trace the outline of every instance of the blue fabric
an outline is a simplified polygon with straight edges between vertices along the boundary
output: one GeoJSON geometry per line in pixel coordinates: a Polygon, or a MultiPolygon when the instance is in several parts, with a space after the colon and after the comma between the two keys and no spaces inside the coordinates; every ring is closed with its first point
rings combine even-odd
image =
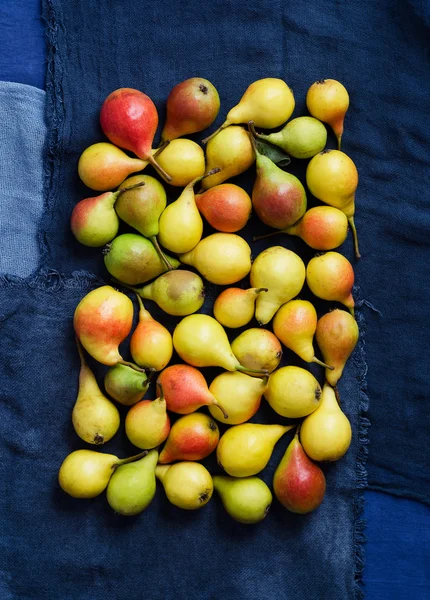
{"type": "Polygon", "coordinates": [[[2,199],[0,205],[0,273],[10,273],[24,277],[28,276],[39,267],[39,227],[44,208],[43,169],[43,152],[46,135],[46,127],[44,115],[45,99],[45,92],[32,86],[16,83],[0,82],[0,121],[2,125],[0,129],[0,186],[2,199]]]}

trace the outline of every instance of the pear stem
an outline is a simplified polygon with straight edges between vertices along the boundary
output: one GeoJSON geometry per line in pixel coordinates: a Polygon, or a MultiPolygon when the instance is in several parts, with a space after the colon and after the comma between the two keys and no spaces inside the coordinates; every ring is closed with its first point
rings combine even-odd
{"type": "Polygon", "coordinates": [[[354,246],[356,258],[359,259],[361,256],[359,249],[358,241],[358,237],[355,225],[354,218],[349,216],[348,221],[352,231],[354,242],[354,246]]]}
{"type": "Polygon", "coordinates": [[[297,425],[296,427],[295,436],[298,440],[299,437],[299,434],[303,421],[300,421],[297,425]]]}
{"type": "Polygon", "coordinates": [[[325,368],[330,370],[334,370],[334,367],[332,366],[330,366],[320,360],[316,357],[314,356],[311,362],[315,363],[325,368]]]}
{"type": "Polygon", "coordinates": [[[76,336],[75,335],[76,345],[77,343],[77,348],[81,364],[82,367],[87,367],[87,363],[84,355],[83,348],[83,347],[78,337],[76,336]]]}
{"type": "Polygon", "coordinates": [[[147,160],[166,182],[169,183],[172,181],[172,177],[158,164],[153,155],[150,155],[147,160]]]}
{"type": "Polygon", "coordinates": [[[148,454],[149,450],[144,450],[144,451],[136,455],[123,459],[118,460],[117,462],[112,465],[112,469],[115,469],[120,466],[129,463],[134,462],[139,459],[144,457],[148,454]]]}
{"type": "Polygon", "coordinates": [[[161,400],[165,400],[164,395],[162,384],[157,380],[157,385],[159,389],[159,395],[157,399],[161,400]]]}
{"type": "Polygon", "coordinates": [[[338,135],[340,136],[337,136],[338,148],[339,152],[341,149],[341,145],[342,135],[338,135]]]}
{"type": "Polygon", "coordinates": [[[266,376],[268,376],[268,372],[266,369],[262,370],[253,369],[247,368],[241,365],[238,365],[235,369],[246,374],[247,373],[252,373],[259,374],[265,377],[266,376]]]}
{"type": "Polygon", "coordinates": [[[124,188],[120,188],[116,193],[117,193],[117,197],[116,199],[123,193],[137,188],[142,187],[145,185],[145,182],[143,181],[124,188]]]}
{"type": "Polygon", "coordinates": [[[147,374],[146,373],[146,370],[143,368],[138,367],[138,366],[131,362],[123,360],[119,360],[117,364],[121,364],[122,365],[127,366],[138,372],[147,374]]]}
{"type": "Polygon", "coordinates": [[[230,125],[230,123],[227,119],[217,130],[202,140],[202,143],[205,144],[217,135],[220,131],[224,129],[230,125]]]}
{"type": "Polygon", "coordinates": [[[155,159],[170,143],[170,140],[161,140],[156,152],[153,155],[155,159]]]}
{"type": "Polygon", "coordinates": [[[337,401],[339,406],[340,406],[341,402],[340,400],[340,396],[337,385],[333,387],[333,388],[335,395],[337,401]]]}
{"type": "Polygon", "coordinates": [[[156,372],[157,371],[153,368],[149,368],[148,370],[147,368],[147,379],[145,383],[146,386],[146,383],[150,383],[152,380],[156,372]]]}
{"type": "Polygon", "coordinates": [[[174,270],[174,268],[169,261],[163,252],[159,244],[158,240],[156,236],[151,236],[150,239],[153,244],[154,245],[159,256],[168,271],[170,271],[174,270]]]}
{"type": "Polygon", "coordinates": [[[222,405],[215,398],[215,402],[213,404],[219,408],[223,414],[224,418],[227,419],[228,419],[228,414],[222,405]]]}
{"type": "Polygon", "coordinates": [[[139,306],[139,321],[150,320],[152,320],[152,316],[150,314],[146,309],[139,294],[135,293],[139,306]]]}
{"type": "Polygon", "coordinates": [[[268,288],[258,288],[254,290],[255,294],[256,295],[260,294],[262,292],[268,292],[268,288]]]}
{"type": "Polygon", "coordinates": [[[256,156],[260,154],[258,151],[256,144],[255,137],[256,139],[257,135],[254,125],[254,121],[249,121],[248,124],[248,128],[250,135],[251,144],[253,148],[254,152],[256,156]]]}
{"type": "Polygon", "coordinates": [[[252,242],[254,242],[270,237],[277,235],[280,233],[285,233],[281,230],[277,230],[267,234],[259,236],[256,236],[252,238],[252,242]]]}

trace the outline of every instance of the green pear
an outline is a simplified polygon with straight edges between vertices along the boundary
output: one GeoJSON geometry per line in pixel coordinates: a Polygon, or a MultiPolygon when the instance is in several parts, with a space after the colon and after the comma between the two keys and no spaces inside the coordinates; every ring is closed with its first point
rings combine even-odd
{"type": "Polygon", "coordinates": [[[290,156],[300,159],[305,159],[313,157],[324,149],[327,141],[327,132],[325,126],[318,120],[312,117],[306,116],[293,119],[289,122],[278,132],[271,133],[267,135],[259,134],[258,137],[264,139],[286,151],[290,156]]]}
{"type": "Polygon", "coordinates": [[[254,477],[236,478],[227,476],[217,475],[213,477],[214,487],[220,497],[224,507],[229,515],[234,519],[245,524],[255,524],[264,519],[268,513],[272,502],[272,493],[266,484],[259,477],[254,477]]]}
{"type": "MultiPolygon", "coordinates": [[[[133,285],[145,283],[158,276],[166,271],[166,265],[161,259],[155,247],[151,241],[140,235],[131,233],[127,233],[116,237],[113,241],[106,246],[103,252],[104,256],[104,262],[107,270],[115,279],[124,284],[133,285]]],[[[180,264],[177,259],[166,256],[169,262],[173,268],[177,268],[180,264]]]]}
{"type": "Polygon", "coordinates": [[[81,363],[79,378],[79,386],[77,399],[72,412],[72,420],[74,428],[80,438],[89,443],[99,445],[108,441],[114,436],[118,429],[120,424],[120,418],[118,410],[114,404],[102,393],[97,383],[96,378],[86,362],[80,342],[77,339],[77,345],[81,363]]]}
{"type": "Polygon", "coordinates": [[[104,382],[105,388],[109,395],[118,402],[124,405],[129,406],[135,404],[143,398],[150,384],[150,380],[144,372],[139,372],[125,365],[118,364],[109,368],[105,375],[104,382]]]}
{"type": "Polygon", "coordinates": [[[122,515],[129,516],[138,514],[145,510],[151,502],[154,497],[156,490],[156,485],[155,470],[158,458],[158,450],[151,450],[148,454],[139,460],[118,467],[110,479],[107,489],[107,499],[110,506],[118,513],[122,515]]]}

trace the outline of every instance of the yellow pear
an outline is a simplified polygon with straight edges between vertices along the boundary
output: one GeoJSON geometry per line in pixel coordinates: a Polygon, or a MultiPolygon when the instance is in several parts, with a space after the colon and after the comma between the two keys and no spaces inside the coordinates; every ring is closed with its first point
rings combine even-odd
{"type": "Polygon", "coordinates": [[[251,271],[251,249],[245,240],[241,237],[235,234],[225,233],[215,233],[205,238],[198,243],[196,247],[189,252],[180,255],[179,259],[183,263],[194,267],[210,282],[220,285],[227,285],[235,283],[244,278],[251,271]]]}
{"type": "Polygon", "coordinates": [[[267,288],[269,292],[258,295],[256,303],[256,319],[262,325],[268,323],[281,305],[295,297],[302,289],[305,279],[305,266],[301,258],[293,252],[281,246],[273,246],[260,253],[252,265],[250,277],[251,286],[267,288]]]}
{"type": "Polygon", "coordinates": [[[248,132],[240,126],[231,126],[220,132],[215,138],[210,140],[206,147],[207,171],[211,171],[217,167],[221,170],[203,179],[202,184],[202,189],[208,189],[220,184],[228,179],[240,174],[247,170],[255,162],[255,155],[248,132]]]}
{"type": "Polygon", "coordinates": [[[210,385],[209,390],[223,408],[227,415],[215,404],[209,406],[209,410],[212,416],[222,423],[233,425],[241,424],[250,419],[257,411],[260,406],[261,398],[267,387],[267,377],[263,378],[251,377],[245,374],[238,372],[223,372],[214,379],[210,385]]]}
{"type": "Polygon", "coordinates": [[[181,187],[187,186],[191,181],[204,175],[205,171],[205,158],[203,149],[194,141],[182,138],[173,140],[157,155],[157,160],[158,164],[168,171],[172,179],[169,183],[174,186],[181,187]]]}
{"type": "Polygon", "coordinates": [[[278,127],[288,120],[295,108],[295,102],[293,92],[283,80],[276,78],[265,78],[256,81],[249,85],[239,103],[228,112],[226,120],[220,128],[204,141],[208,141],[219,133],[219,131],[231,125],[236,124],[247,123],[252,120],[256,126],[267,129],[272,129],[278,127]]]}
{"type": "Polygon", "coordinates": [[[338,149],[340,150],[344,124],[344,118],[349,106],[349,95],[345,87],[338,81],[331,79],[322,79],[312,84],[307,93],[306,101],[307,107],[311,115],[324,122],[329,124],[332,128],[338,141],[338,149]]]}
{"type": "Polygon", "coordinates": [[[61,488],[69,495],[76,498],[93,498],[102,493],[108,484],[111,476],[117,466],[138,460],[147,454],[147,451],[131,457],[119,460],[117,456],[110,454],[105,454],[91,450],[78,450],[69,454],[63,462],[60,468],[58,477],[61,488]]]}
{"type": "Polygon", "coordinates": [[[173,342],[175,350],[184,361],[193,366],[198,367],[205,367],[216,366],[221,367],[229,371],[236,371],[253,372],[263,374],[264,372],[246,368],[242,366],[232,352],[228,338],[226,333],[222,326],[212,317],[202,314],[193,314],[182,319],[176,327],[173,334],[173,342]]]}
{"type": "Polygon", "coordinates": [[[309,262],[306,269],[306,280],[309,288],[314,295],[324,300],[337,301],[348,307],[353,316],[355,303],[352,293],[355,277],[353,267],[346,257],[339,253],[331,251],[314,257],[309,262]]]}
{"type": "Polygon", "coordinates": [[[333,366],[333,370],[326,371],[326,380],[331,386],[335,386],[342,375],[346,362],[353,351],[359,339],[359,330],[357,322],[351,314],[342,310],[336,309],[319,318],[316,330],[316,340],[325,360],[329,361],[333,366]]]}
{"type": "Polygon", "coordinates": [[[313,337],[315,333],[317,325],[317,314],[315,308],[309,301],[301,300],[292,300],[281,306],[277,312],[273,321],[273,330],[277,338],[288,348],[294,352],[306,362],[313,362],[329,369],[333,369],[314,356],[313,337]]]}
{"type": "Polygon", "coordinates": [[[267,388],[264,394],[266,399],[275,412],[284,417],[293,418],[301,418],[311,413],[318,408],[321,395],[321,388],[315,377],[308,371],[299,367],[293,366],[285,366],[275,371],[270,375],[267,388]]]}
{"type": "Polygon", "coordinates": [[[265,329],[259,328],[250,328],[243,332],[232,342],[231,347],[234,354],[241,364],[247,368],[264,370],[269,374],[278,367],[282,357],[282,347],[277,337],[271,332],[265,329]]]}
{"type": "Polygon", "coordinates": [[[184,461],[169,465],[157,465],[155,472],[156,476],[161,482],[165,490],[166,495],[171,503],[180,508],[187,510],[196,510],[206,505],[212,497],[213,491],[213,483],[211,475],[204,466],[196,462],[184,461]]]}
{"type": "Polygon", "coordinates": [[[300,431],[300,440],[307,455],[312,459],[318,461],[335,461],[341,458],[345,454],[349,447],[351,442],[352,434],[350,422],[339,406],[335,393],[332,387],[326,383],[323,388],[321,400],[319,407],[303,421],[300,431]]]}
{"type": "Polygon", "coordinates": [[[221,293],[215,301],[213,309],[215,318],[225,327],[234,328],[239,328],[249,323],[254,316],[256,299],[259,293],[267,291],[267,288],[252,288],[245,290],[238,288],[228,288],[221,293]]]}
{"type": "Polygon", "coordinates": [[[358,184],[358,173],[355,165],[351,158],[344,153],[338,150],[325,150],[312,158],[308,165],[306,173],[306,180],[309,190],[316,198],[329,205],[339,209],[345,213],[351,228],[353,234],[356,257],[360,258],[357,233],[354,220],[355,208],[355,194],[358,184]]]}
{"type": "Polygon", "coordinates": [[[89,443],[99,445],[108,441],[114,436],[118,429],[120,424],[120,418],[118,410],[114,404],[102,393],[98,385],[94,374],[88,366],[84,357],[82,347],[77,339],[77,345],[81,363],[79,378],[79,386],[77,399],[72,412],[72,420],[75,431],[80,438],[89,443]]]}
{"type": "Polygon", "coordinates": [[[203,222],[197,207],[194,194],[194,185],[203,178],[200,176],[191,181],[184,189],[178,199],[174,202],[168,205],[161,215],[159,222],[159,230],[158,239],[161,244],[168,250],[175,253],[186,253],[193,249],[201,239],[203,231],[203,222]]]}
{"type": "Polygon", "coordinates": [[[257,474],[264,469],[269,461],[276,443],[287,431],[291,430],[295,426],[269,425],[248,423],[231,427],[224,433],[219,442],[217,449],[217,460],[219,465],[230,475],[236,477],[245,477],[257,474]]]}

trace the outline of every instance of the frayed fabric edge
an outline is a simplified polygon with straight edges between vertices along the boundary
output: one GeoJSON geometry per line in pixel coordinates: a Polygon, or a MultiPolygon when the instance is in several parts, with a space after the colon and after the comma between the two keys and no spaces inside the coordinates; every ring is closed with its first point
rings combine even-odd
{"type": "Polygon", "coordinates": [[[43,268],[30,277],[24,278],[8,274],[0,275],[0,288],[19,288],[26,287],[51,293],[56,293],[66,289],[88,290],[108,284],[104,280],[96,275],[84,270],[75,271],[70,275],[65,275],[51,268],[43,268]]]}

